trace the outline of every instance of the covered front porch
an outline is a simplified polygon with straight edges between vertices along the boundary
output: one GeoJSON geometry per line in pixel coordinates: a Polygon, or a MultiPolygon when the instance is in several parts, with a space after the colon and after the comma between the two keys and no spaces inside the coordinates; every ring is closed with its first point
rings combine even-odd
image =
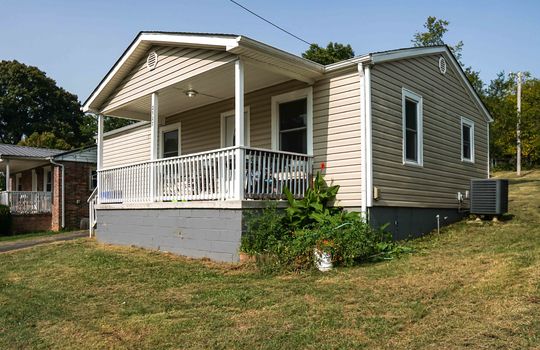
{"type": "Polygon", "coordinates": [[[0,188],[0,205],[4,205],[9,207],[12,214],[19,215],[50,214],[52,209],[53,168],[49,158],[63,151],[57,150],[32,148],[13,145],[4,145],[0,146],[0,171],[3,175],[5,180],[4,184],[4,188],[0,188]]]}
{"type": "Polygon", "coordinates": [[[212,50],[187,50],[164,46],[150,48],[148,56],[140,56],[139,62],[115,88],[96,96],[93,103],[100,108],[92,110],[98,115],[98,189],[95,194],[98,203],[111,208],[117,205],[164,203],[181,207],[185,202],[203,201],[208,202],[283,199],[285,187],[297,198],[301,198],[311,183],[313,164],[313,106],[312,87],[314,73],[303,75],[290,69],[280,70],[277,65],[270,65],[253,59],[212,50]],[[133,119],[148,123],[142,133],[147,132],[149,140],[125,136],[126,143],[119,138],[109,141],[104,148],[103,115],[133,119]],[[148,60],[159,63],[150,70],[148,60]]]}
{"type": "Polygon", "coordinates": [[[301,198],[310,184],[312,173],[312,158],[308,155],[289,152],[277,151],[239,146],[235,146],[210,151],[104,169],[98,172],[99,203],[136,203],[202,201],[218,200],[271,199],[282,199],[284,188],[288,188],[296,198],[301,198]]]}

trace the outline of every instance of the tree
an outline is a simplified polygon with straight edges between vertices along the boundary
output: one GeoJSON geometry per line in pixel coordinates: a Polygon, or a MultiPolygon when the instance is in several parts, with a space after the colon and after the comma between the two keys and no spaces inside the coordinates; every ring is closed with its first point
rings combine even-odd
{"type": "Polygon", "coordinates": [[[18,143],[18,145],[25,146],[42,148],[46,148],[64,150],[68,150],[72,148],[64,139],[58,138],[51,132],[42,132],[44,133],[33,132],[29,137],[25,138],[18,143]]]}
{"type": "MultiPolygon", "coordinates": [[[[87,113],[84,117],[81,126],[81,131],[83,135],[87,138],[92,139],[97,133],[97,116],[91,113],[87,113]]],[[[124,126],[126,126],[134,123],[138,121],[134,120],[105,116],[104,119],[104,133],[124,126]]]]}
{"type": "Polygon", "coordinates": [[[316,44],[311,44],[309,49],[302,53],[302,57],[321,64],[325,65],[337,62],[348,59],[354,57],[354,52],[352,48],[349,44],[345,45],[338,43],[330,42],[325,49],[316,44]]]}
{"type": "Polygon", "coordinates": [[[433,16],[429,16],[423,26],[428,31],[422,32],[416,32],[411,41],[415,47],[447,45],[450,49],[460,64],[464,69],[465,74],[475,89],[478,94],[482,97],[484,92],[484,84],[479,75],[479,72],[473,70],[470,66],[465,68],[462,62],[462,56],[463,42],[460,41],[453,45],[448,45],[444,40],[444,36],[448,31],[448,27],[450,22],[442,19],[438,19],[433,16]]]}
{"type": "MultiPolygon", "coordinates": [[[[516,135],[517,113],[516,109],[517,99],[516,92],[517,84],[516,75],[502,72],[489,84],[486,90],[485,103],[495,121],[491,124],[490,153],[492,158],[513,165],[515,161],[516,151],[516,135]]],[[[522,158],[524,166],[531,166],[540,164],[540,80],[532,78],[529,73],[525,73],[526,79],[522,87],[522,103],[521,126],[522,158]]]]}
{"type": "Polygon", "coordinates": [[[62,139],[73,147],[83,145],[89,142],[91,137],[82,133],[80,127],[84,119],[84,114],[80,111],[81,106],[76,96],[57,86],[56,82],[36,67],[25,65],[15,60],[13,61],[0,61],[0,142],[14,144],[19,142],[24,135],[29,135],[35,133],[51,132],[55,136],[62,139]]]}

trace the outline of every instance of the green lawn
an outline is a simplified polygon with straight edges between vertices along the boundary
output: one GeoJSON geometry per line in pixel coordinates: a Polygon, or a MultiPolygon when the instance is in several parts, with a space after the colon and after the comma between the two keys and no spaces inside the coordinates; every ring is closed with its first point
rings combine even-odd
{"type": "Polygon", "coordinates": [[[258,274],[253,268],[215,264],[135,249],[107,247],[86,239],[51,245],[0,255],[0,348],[115,348],[286,349],[304,348],[321,349],[379,348],[386,349],[419,348],[442,349],[468,348],[479,349],[520,349],[540,346],[540,170],[512,180],[510,210],[514,217],[510,220],[497,223],[459,223],[441,232],[409,243],[417,253],[396,260],[322,273],[291,274],[269,277],[258,274]]]}

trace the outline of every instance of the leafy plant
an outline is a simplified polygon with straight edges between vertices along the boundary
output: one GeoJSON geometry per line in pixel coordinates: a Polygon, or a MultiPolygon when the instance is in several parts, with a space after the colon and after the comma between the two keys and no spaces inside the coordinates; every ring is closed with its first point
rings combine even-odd
{"type": "Polygon", "coordinates": [[[397,244],[393,243],[390,236],[385,232],[386,225],[378,229],[372,228],[357,212],[348,212],[337,206],[333,205],[340,186],[328,186],[321,175],[317,173],[312,187],[307,190],[302,200],[295,199],[288,189],[284,189],[288,202],[288,207],[283,211],[279,211],[274,204],[260,212],[251,213],[246,222],[246,232],[243,236],[240,250],[250,254],[256,255],[259,269],[264,273],[286,270],[293,271],[314,268],[314,249],[318,249],[331,254],[333,262],[337,265],[350,266],[363,261],[385,259],[394,256],[398,251],[397,244]]]}
{"type": "Polygon", "coordinates": [[[4,236],[11,235],[12,233],[12,217],[9,206],[4,205],[0,205],[0,236],[4,236]]]}
{"type": "Polygon", "coordinates": [[[337,214],[343,210],[341,208],[331,206],[331,203],[334,201],[339,190],[339,185],[328,186],[321,174],[317,172],[312,187],[308,188],[302,200],[295,199],[289,188],[284,188],[284,193],[286,196],[288,203],[286,210],[286,216],[287,224],[294,230],[308,227],[316,223],[320,223],[326,220],[329,216],[337,214]]]}
{"type": "Polygon", "coordinates": [[[240,251],[250,254],[255,254],[267,252],[269,248],[275,246],[287,234],[287,230],[283,223],[284,212],[278,211],[275,204],[271,204],[261,212],[252,212],[247,215],[246,222],[246,231],[241,240],[240,251]]]}

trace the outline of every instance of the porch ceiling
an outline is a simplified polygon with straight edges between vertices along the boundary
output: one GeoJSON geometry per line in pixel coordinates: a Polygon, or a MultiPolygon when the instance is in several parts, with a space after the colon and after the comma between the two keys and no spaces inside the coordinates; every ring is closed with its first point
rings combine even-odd
{"type": "MultiPolygon", "coordinates": [[[[12,174],[23,171],[41,166],[45,166],[51,163],[47,161],[42,159],[9,159],[10,169],[10,173],[12,174]]],[[[6,169],[7,159],[0,159],[0,172],[5,173],[6,169]]]]}
{"type": "MultiPolygon", "coordinates": [[[[159,116],[167,117],[188,110],[234,97],[234,62],[167,87],[159,91],[159,116]],[[196,96],[189,98],[184,92],[191,89],[199,92],[196,96]]],[[[289,76],[277,73],[267,67],[262,68],[260,64],[246,62],[244,70],[244,89],[246,94],[250,92],[291,80],[289,76]]],[[[125,118],[150,121],[151,95],[146,95],[108,113],[110,115],[125,118]]]]}

